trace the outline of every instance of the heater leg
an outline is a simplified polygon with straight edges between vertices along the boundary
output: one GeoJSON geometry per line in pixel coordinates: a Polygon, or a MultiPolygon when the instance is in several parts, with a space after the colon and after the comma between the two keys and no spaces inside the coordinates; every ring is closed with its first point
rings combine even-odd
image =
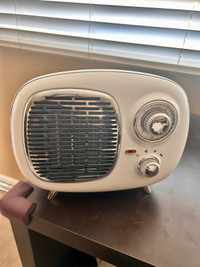
{"type": "Polygon", "coordinates": [[[58,193],[57,191],[49,191],[47,198],[49,200],[53,200],[56,196],[58,193]]]}
{"type": "Polygon", "coordinates": [[[151,189],[149,185],[148,185],[144,187],[143,186],[143,190],[144,190],[146,194],[151,194],[151,189]]]}

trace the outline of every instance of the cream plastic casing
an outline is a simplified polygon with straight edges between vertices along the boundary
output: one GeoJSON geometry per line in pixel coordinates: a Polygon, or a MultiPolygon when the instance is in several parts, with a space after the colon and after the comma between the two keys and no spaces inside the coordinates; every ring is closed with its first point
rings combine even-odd
{"type": "Polygon", "coordinates": [[[33,184],[44,189],[65,192],[88,192],[109,191],[127,189],[141,187],[155,183],[167,177],[176,167],[182,155],[185,145],[188,133],[189,123],[189,109],[187,97],[184,91],[177,83],[165,78],[153,75],[128,71],[114,70],[83,70],[79,71],[75,71],[56,73],[39,77],[28,82],[19,90],[14,100],[11,115],[11,138],[15,157],[20,169],[25,177],[33,184]],[[36,93],[46,90],[65,89],[74,89],[78,88],[97,91],[105,93],[113,97],[117,104],[119,109],[121,131],[120,136],[120,144],[117,159],[113,169],[106,177],[91,181],[71,183],[59,183],[48,181],[44,181],[35,176],[29,167],[24,140],[24,118],[27,101],[36,93]],[[133,125],[135,116],[139,109],[146,104],[155,100],[163,100],[172,104],[175,108],[177,112],[177,124],[172,134],[162,141],[156,142],[147,142],[140,140],[134,132],[133,125]],[[150,178],[143,176],[138,172],[137,167],[140,161],[146,157],[156,157],[160,165],[160,172],[154,177],[150,178]],[[126,154],[125,151],[129,149],[136,149],[136,154],[126,154]]]}

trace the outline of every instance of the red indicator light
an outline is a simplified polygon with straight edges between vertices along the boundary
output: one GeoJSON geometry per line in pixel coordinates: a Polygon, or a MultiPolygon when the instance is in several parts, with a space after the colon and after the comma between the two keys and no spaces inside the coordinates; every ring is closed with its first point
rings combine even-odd
{"type": "Polygon", "coordinates": [[[136,152],[136,150],[134,149],[128,149],[130,150],[126,150],[125,153],[128,154],[135,154],[136,152]]]}

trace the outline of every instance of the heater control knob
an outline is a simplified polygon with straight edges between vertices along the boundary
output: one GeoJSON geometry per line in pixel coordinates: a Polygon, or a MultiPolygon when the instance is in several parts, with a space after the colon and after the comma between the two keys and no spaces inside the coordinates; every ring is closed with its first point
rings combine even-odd
{"type": "Polygon", "coordinates": [[[174,130],[176,126],[178,118],[178,114],[176,109],[170,102],[163,100],[155,100],[147,103],[141,107],[135,115],[133,125],[134,131],[137,137],[142,140],[149,143],[152,142],[158,142],[163,140],[167,138],[174,130]]]}
{"type": "Polygon", "coordinates": [[[153,177],[157,175],[160,169],[160,167],[158,159],[154,157],[146,157],[148,158],[143,158],[139,163],[137,167],[140,174],[149,178],[153,177]]]}
{"type": "Polygon", "coordinates": [[[152,112],[154,113],[150,113],[145,120],[145,127],[146,131],[150,134],[157,135],[162,135],[166,133],[171,130],[172,124],[170,117],[166,114],[157,112],[159,113],[152,112]]]}

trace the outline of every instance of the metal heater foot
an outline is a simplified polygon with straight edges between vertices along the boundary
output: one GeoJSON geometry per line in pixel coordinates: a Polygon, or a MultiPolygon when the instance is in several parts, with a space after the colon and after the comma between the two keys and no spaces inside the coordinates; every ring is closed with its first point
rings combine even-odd
{"type": "Polygon", "coordinates": [[[151,189],[149,185],[148,185],[144,187],[143,186],[143,190],[144,190],[146,194],[151,194],[151,189]]]}
{"type": "Polygon", "coordinates": [[[56,196],[58,193],[57,191],[49,191],[47,198],[49,200],[53,200],[56,196]]]}

